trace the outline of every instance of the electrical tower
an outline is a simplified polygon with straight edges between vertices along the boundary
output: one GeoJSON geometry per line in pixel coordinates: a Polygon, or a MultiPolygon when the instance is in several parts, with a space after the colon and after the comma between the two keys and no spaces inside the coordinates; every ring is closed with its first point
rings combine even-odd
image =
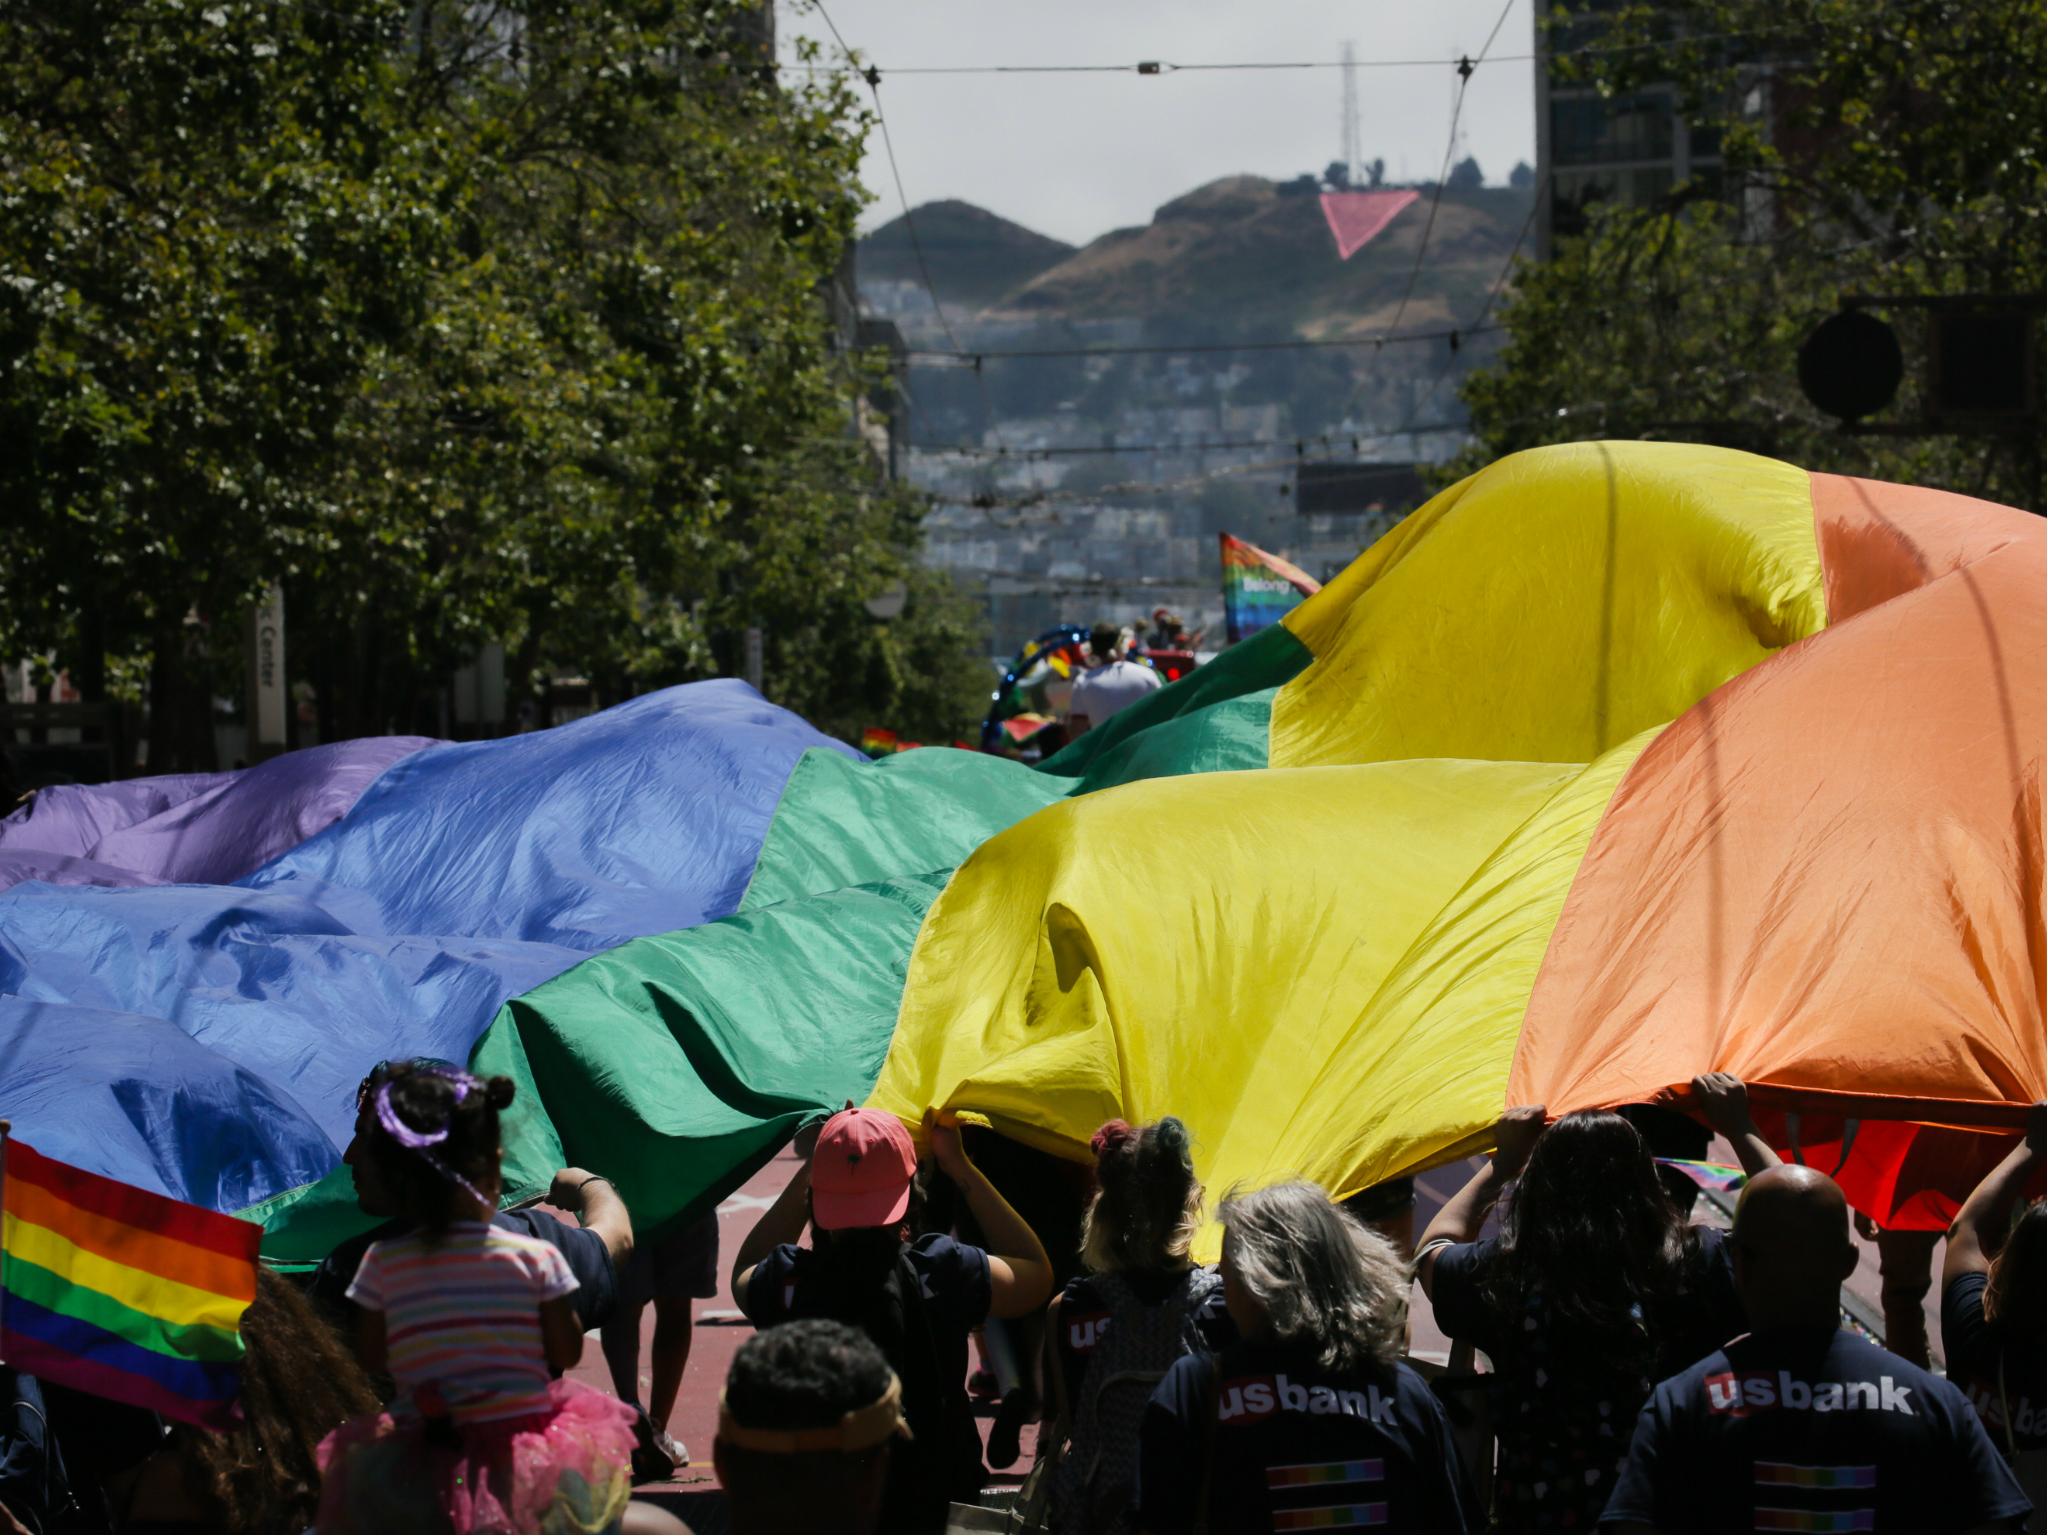
{"type": "Polygon", "coordinates": [[[1366,178],[1363,156],[1354,42],[1346,41],[1343,46],[1342,61],[1342,115],[1340,159],[1346,168],[1349,185],[1355,188],[1363,185],[1366,178]]]}

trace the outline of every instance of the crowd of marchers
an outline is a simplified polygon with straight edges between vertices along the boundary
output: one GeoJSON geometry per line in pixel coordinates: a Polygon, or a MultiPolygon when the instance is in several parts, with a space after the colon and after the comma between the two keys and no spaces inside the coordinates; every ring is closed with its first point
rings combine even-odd
{"type": "MultiPolygon", "coordinates": [[[[1199,1128],[1174,1117],[1101,1126],[1085,1169],[929,1112],[917,1134],[892,1114],[849,1107],[798,1134],[798,1169],[730,1262],[731,1293],[755,1328],[725,1380],[712,1457],[733,1531],[1016,1529],[1067,1531],[1538,1530],[2040,1530],[2044,1430],[2043,1115],[1963,1205],[1948,1233],[1939,1284],[1944,1376],[1845,1323],[1839,1292],[1859,1260],[1848,1202],[1826,1172],[1781,1161],[1751,1123],[1743,1083],[1711,1073],[1694,1080],[1692,1102],[1732,1146],[1746,1177],[1729,1228],[1691,1222],[1687,1190],[1627,1112],[1510,1110],[1489,1159],[1416,1235],[1405,1183],[1337,1200],[1315,1184],[1287,1180],[1210,1199],[1196,1173],[1199,1128]],[[1410,1305],[1417,1286],[1439,1329],[1485,1363],[1483,1371],[1410,1356],[1410,1305]],[[1035,1423],[1030,1473],[1000,1515],[988,1509],[989,1465],[1014,1466],[1035,1423]],[[1195,1259],[1213,1218],[1221,1233],[1214,1266],[1195,1259]],[[998,1400],[984,1441],[975,1397],[998,1400]]],[[[246,1317],[240,1426],[215,1434],[11,1372],[13,1411],[0,1426],[0,1503],[24,1530],[626,1531],[685,1529],[672,1513],[632,1493],[689,1457],[665,1428],[680,1389],[692,1301],[718,1289],[716,1219],[685,1222],[637,1243],[625,1205],[602,1174],[563,1169],[550,1198],[573,1219],[500,1208],[501,1122],[514,1085],[436,1061],[380,1063],[361,1084],[348,1163],[372,1229],[299,1281],[265,1271],[246,1317]],[[616,1396],[569,1378],[591,1332],[601,1337],[616,1396]],[[639,1401],[640,1322],[655,1308],[651,1393],[639,1401]]]]}

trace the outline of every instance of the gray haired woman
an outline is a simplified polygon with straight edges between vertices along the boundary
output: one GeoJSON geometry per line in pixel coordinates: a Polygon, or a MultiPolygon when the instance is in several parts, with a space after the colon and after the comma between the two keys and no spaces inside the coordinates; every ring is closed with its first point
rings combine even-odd
{"type": "Polygon", "coordinates": [[[1443,1410],[1422,1378],[1401,1360],[1410,1273],[1388,1240],[1346,1215],[1318,1185],[1296,1182],[1227,1198],[1220,1211],[1225,1231],[1221,1267],[1225,1301],[1241,1340],[1218,1354],[1185,1357],[1162,1380],[1140,1425],[1139,1525],[1149,1531],[1204,1529],[1253,1531],[1380,1525],[1423,1532],[1466,1530],[1454,1443],[1443,1410]]]}

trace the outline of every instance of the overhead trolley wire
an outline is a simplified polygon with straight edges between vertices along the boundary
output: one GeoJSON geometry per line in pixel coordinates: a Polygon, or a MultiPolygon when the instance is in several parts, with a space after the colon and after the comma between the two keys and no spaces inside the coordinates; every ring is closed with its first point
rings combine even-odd
{"type": "MultiPolygon", "coordinates": [[[[1490,317],[1535,220],[1540,204],[1540,197],[1532,199],[1529,211],[1520,230],[1473,323],[1463,329],[1462,335],[1466,337],[1504,330],[1504,326],[1489,324],[1490,317]]],[[[1453,344],[1420,397],[1416,400],[1411,421],[1432,404],[1439,388],[1455,363],[1458,353],[1456,337],[1461,333],[1453,332],[1453,344]]]]}
{"type": "MultiPolygon", "coordinates": [[[[1119,74],[1146,76],[1193,73],[1300,71],[1345,68],[1342,60],[1256,60],[1177,62],[1162,59],[1120,63],[984,64],[897,66],[884,70],[874,65],[851,65],[852,71],[865,75],[975,76],[1000,75],[1119,74]]],[[[1724,41],[1779,37],[1789,39],[1799,35],[1778,26],[1686,35],[1629,42],[1590,44],[1578,47],[1489,57],[1492,63],[1525,62],[1672,49],[1724,41]]],[[[1465,57],[1428,58],[1355,59],[1356,68],[1455,68],[1466,61],[1465,57]]],[[[820,69],[816,64],[797,61],[778,65],[784,72],[843,72],[820,69]]]]}
{"type": "Polygon", "coordinates": [[[937,294],[917,230],[912,208],[908,200],[879,93],[879,73],[871,67],[863,72],[822,1],[817,0],[817,9],[847,62],[868,84],[890,169],[903,211],[902,215],[923,283],[936,315],[949,343],[957,350],[959,343],[937,294]]]}
{"type": "Polygon", "coordinates": [[[1414,261],[1396,311],[1384,334],[1388,338],[1398,329],[1414,291],[1431,240],[1436,219],[1458,144],[1458,131],[1463,105],[1472,75],[1486,60],[1487,53],[1498,36],[1516,0],[1505,1],[1476,59],[1462,56],[1457,63],[1458,84],[1453,103],[1449,133],[1440,171],[1414,261]]]}

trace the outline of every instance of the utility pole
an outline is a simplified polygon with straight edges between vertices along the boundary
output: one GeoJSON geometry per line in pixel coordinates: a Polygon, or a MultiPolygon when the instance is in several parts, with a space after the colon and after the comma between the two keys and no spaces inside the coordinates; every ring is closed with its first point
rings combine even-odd
{"type": "Polygon", "coordinates": [[[1354,42],[1347,41],[1343,44],[1342,61],[1342,113],[1340,158],[1347,168],[1348,184],[1354,188],[1361,186],[1365,179],[1357,82],[1357,71],[1354,42]]]}

